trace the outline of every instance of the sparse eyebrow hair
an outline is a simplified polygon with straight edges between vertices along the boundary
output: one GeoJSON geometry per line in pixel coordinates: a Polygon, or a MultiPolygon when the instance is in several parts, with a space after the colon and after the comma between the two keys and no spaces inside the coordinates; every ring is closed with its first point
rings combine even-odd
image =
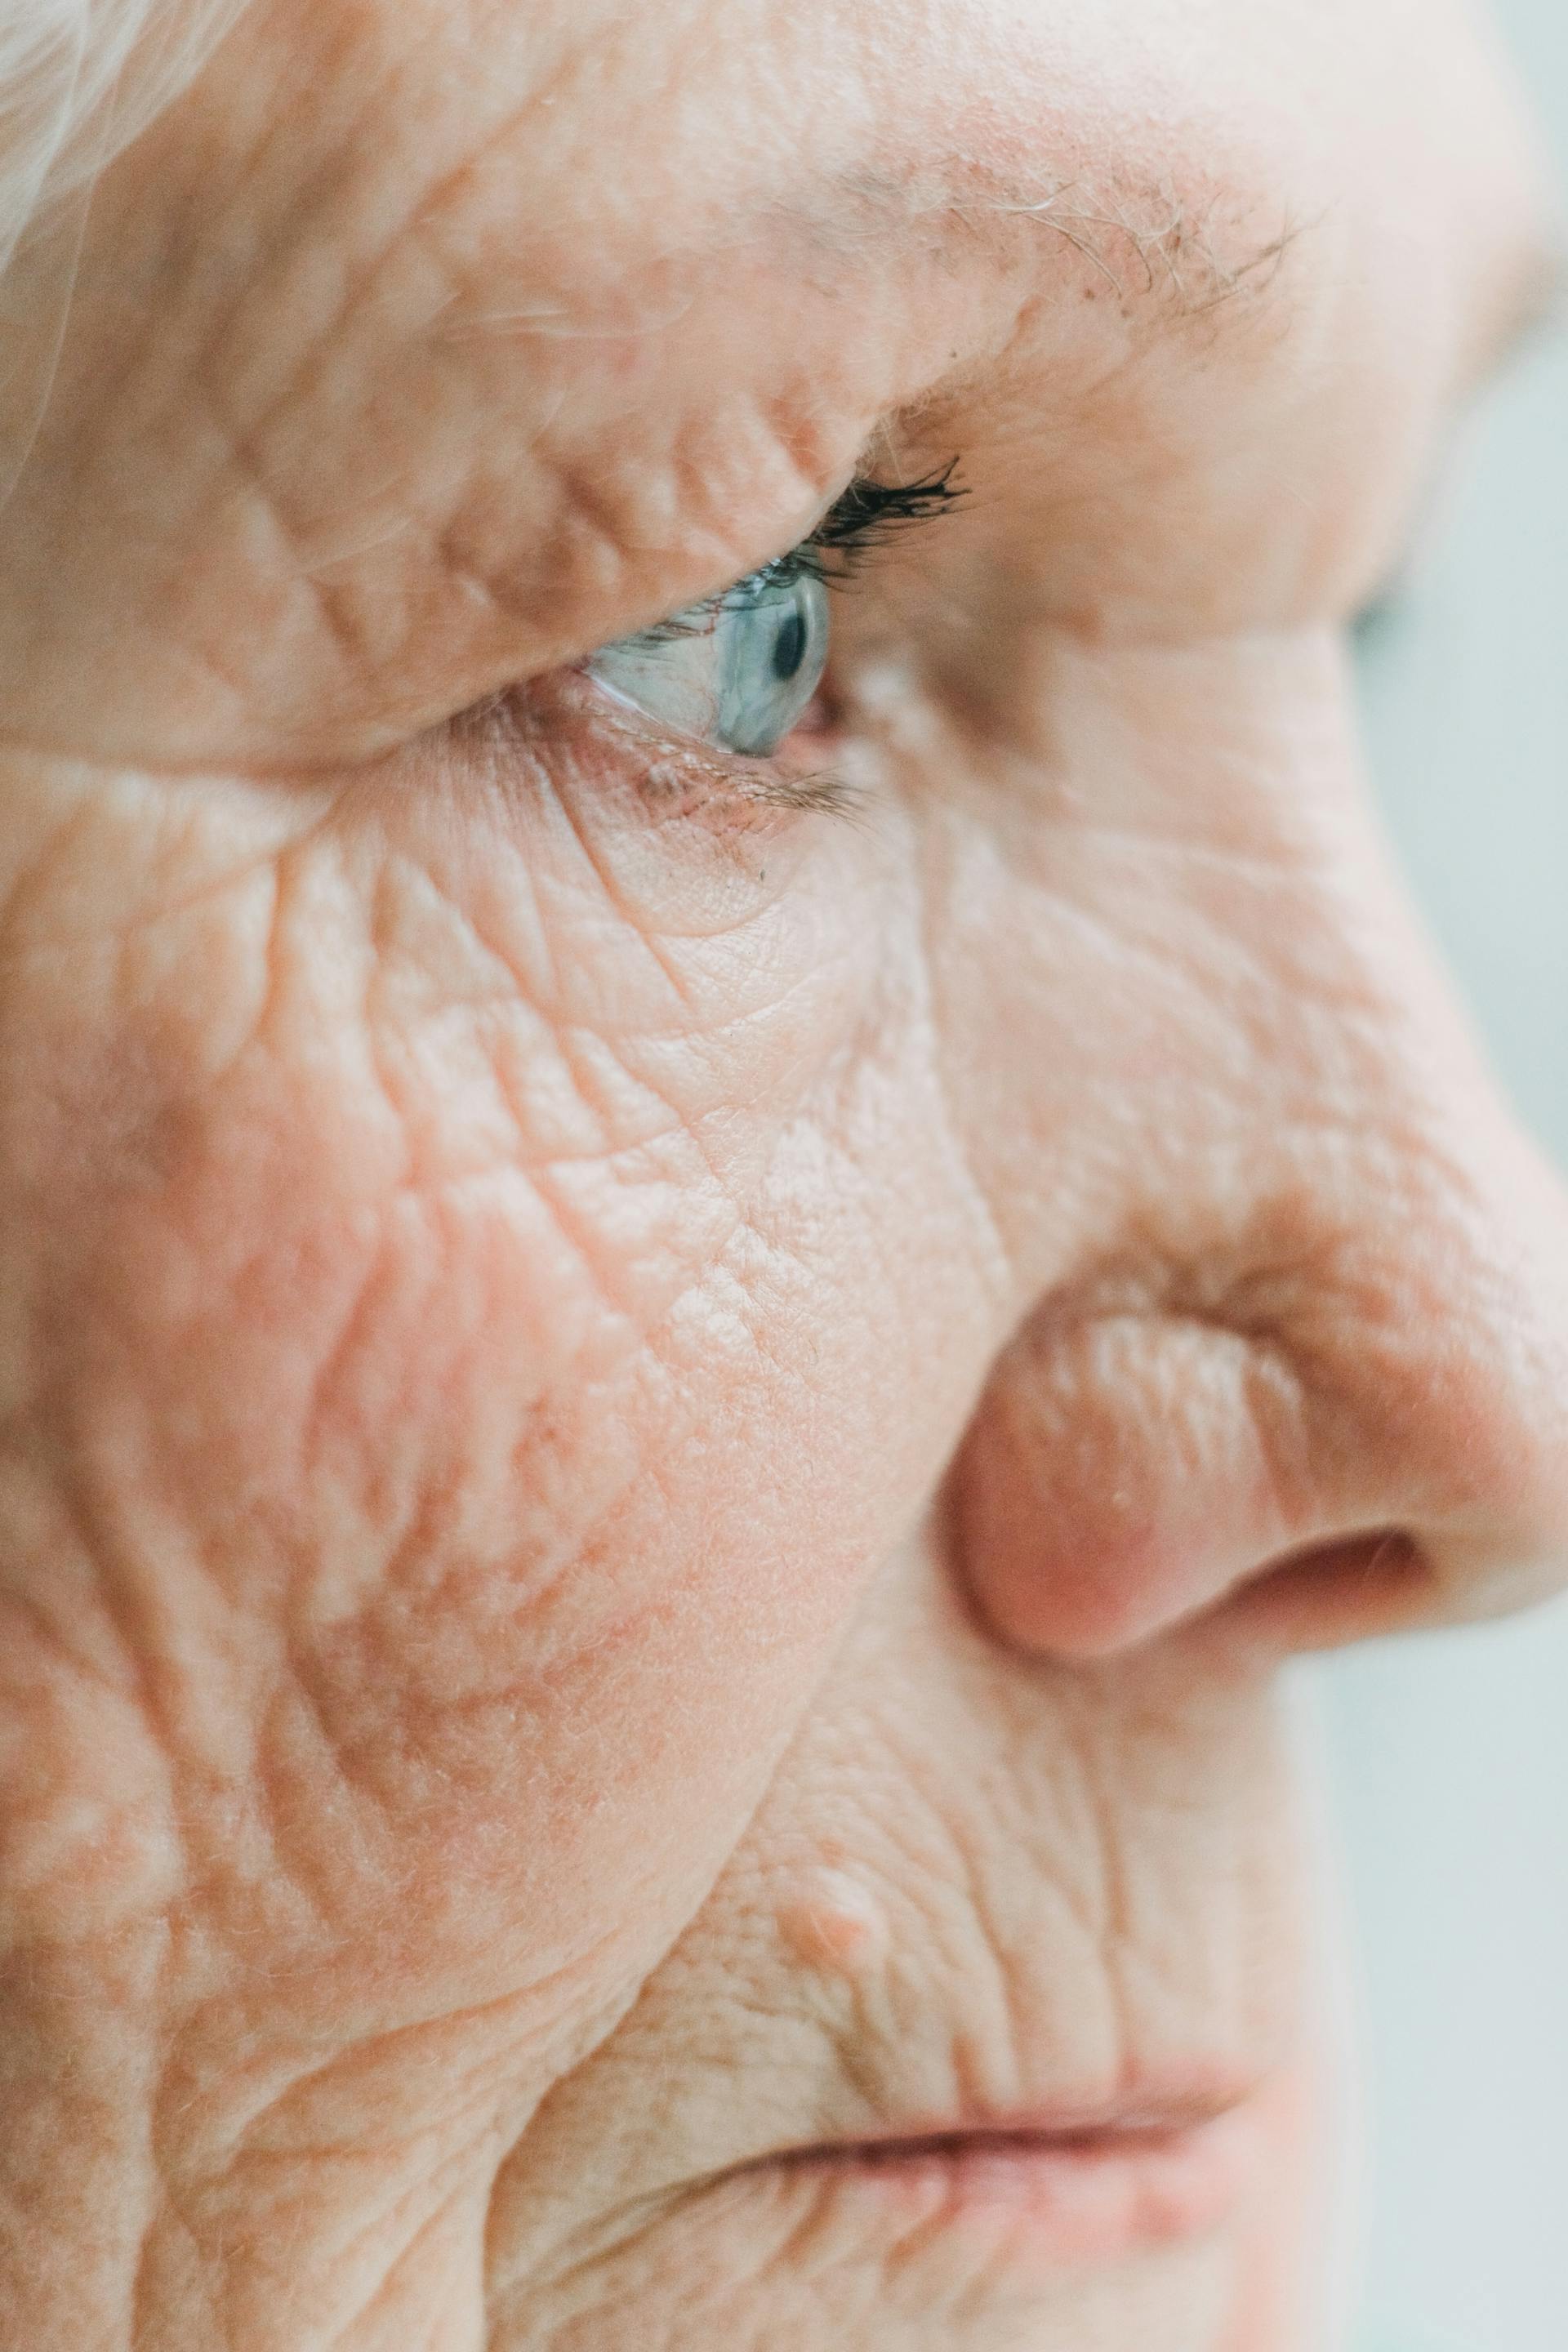
{"type": "MultiPolygon", "coordinates": [[[[939,220],[957,232],[1004,220],[1032,221],[1064,243],[1123,300],[1155,301],[1173,326],[1220,310],[1243,295],[1265,293],[1300,239],[1311,235],[1314,220],[1282,216],[1270,232],[1236,241],[1218,228],[1214,207],[1184,201],[1167,181],[1119,174],[1104,184],[1077,177],[1032,179],[976,167],[971,158],[960,174],[937,167],[924,189],[912,194],[908,181],[874,171],[850,171],[831,180],[828,199],[805,215],[816,233],[857,244],[867,236],[910,236],[923,242],[939,220]]],[[[1503,371],[1541,336],[1568,323],[1568,230],[1547,202],[1535,221],[1519,232],[1510,269],[1514,299],[1496,306],[1496,330],[1479,341],[1481,379],[1503,371]]]]}
{"type": "Polygon", "coordinates": [[[1120,173],[1103,181],[1042,174],[1028,179],[983,170],[969,162],[961,172],[937,167],[922,190],[882,173],[855,171],[834,177],[822,202],[806,213],[792,205],[784,210],[830,242],[910,238],[922,247],[943,229],[959,236],[1000,223],[1033,224],[1043,236],[1056,237],[1125,303],[1163,300],[1174,320],[1201,316],[1269,281],[1308,224],[1281,215],[1270,232],[1254,235],[1218,227],[1218,206],[1184,200],[1167,180],[1120,173]]]}

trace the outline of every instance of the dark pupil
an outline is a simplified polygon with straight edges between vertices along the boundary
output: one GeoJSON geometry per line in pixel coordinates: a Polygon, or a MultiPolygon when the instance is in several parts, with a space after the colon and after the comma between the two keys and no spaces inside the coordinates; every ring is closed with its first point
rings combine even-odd
{"type": "Polygon", "coordinates": [[[775,677],[782,683],[787,682],[798,673],[806,652],[807,630],[804,615],[797,610],[793,611],[779,627],[773,651],[773,667],[775,677]]]}

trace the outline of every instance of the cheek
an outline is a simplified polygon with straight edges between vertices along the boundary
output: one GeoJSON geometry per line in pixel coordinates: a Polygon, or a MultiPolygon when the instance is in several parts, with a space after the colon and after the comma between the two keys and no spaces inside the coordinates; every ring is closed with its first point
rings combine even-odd
{"type": "MultiPolygon", "coordinates": [[[[26,1463],[109,1631],[158,1682],[158,1741],[203,1799],[178,1807],[206,1884],[237,1868],[234,1805],[207,1802],[213,1787],[268,1791],[252,1882],[324,1884],[355,2000],[446,1968],[445,1996],[474,2002],[615,1948],[628,1971],[647,1963],[736,1835],[858,1588],[922,1478],[947,1402],[920,1372],[948,1305],[909,1272],[941,1196],[910,1173],[929,1110],[918,1043],[891,1036],[862,1058],[858,977],[817,953],[833,902],[805,876],[742,926],[637,904],[613,830],[585,835],[564,815],[479,838],[446,812],[323,829],[235,884],[209,855],[182,873],[187,912],[34,973],[12,1004],[12,1255],[18,1271],[5,1368],[26,1463]]],[[[344,1992],[314,1948],[291,1997],[325,2005],[344,1992]]],[[[34,1599],[50,1608],[58,1558],[38,1560],[34,1599]]]]}
{"type": "MultiPolygon", "coordinates": [[[[836,1043],[832,1012],[809,991],[809,946],[776,903],[742,910],[679,876],[655,908],[614,827],[593,839],[542,798],[483,828],[451,801],[323,824],[282,853],[226,876],[223,826],[171,861],[146,908],[106,905],[84,936],[32,956],[7,1004],[7,1160],[15,1229],[30,1226],[35,1344],[69,1367],[117,1353],[138,1385],[165,1382],[201,1400],[205,1429],[179,1414],[161,1425],[165,1446],[187,1437],[232,1495],[257,1485],[246,1451],[329,1475],[341,1506],[355,1474],[383,1481],[458,1480],[461,1459],[510,1461],[528,1431],[545,1453],[571,1450],[552,1398],[616,1390],[634,1425],[673,1397],[684,1302],[717,1290],[792,1127],[813,1117],[810,1076],[836,1043]]],[[[113,871],[122,846],[105,826],[99,863],[113,871]]],[[[615,1451],[599,1411],[594,1453],[615,1451]]]]}

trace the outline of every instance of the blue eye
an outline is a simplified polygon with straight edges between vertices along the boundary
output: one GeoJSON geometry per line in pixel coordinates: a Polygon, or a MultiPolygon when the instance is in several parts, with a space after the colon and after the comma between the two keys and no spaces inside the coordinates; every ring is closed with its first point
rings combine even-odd
{"type": "Polygon", "coordinates": [[[829,626],[827,592],[816,572],[772,567],[702,605],[693,607],[655,628],[602,648],[586,666],[599,682],[661,724],[738,753],[765,757],[797,726],[820,685],[827,656],[829,626]]]}

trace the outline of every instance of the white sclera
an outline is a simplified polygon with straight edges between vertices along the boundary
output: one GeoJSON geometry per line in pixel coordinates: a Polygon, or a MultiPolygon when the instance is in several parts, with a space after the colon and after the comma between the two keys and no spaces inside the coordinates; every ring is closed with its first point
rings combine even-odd
{"type": "Polygon", "coordinates": [[[765,757],[798,723],[820,686],[828,651],[829,620],[826,591],[819,579],[807,572],[786,582],[761,575],[706,606],[693,608],[658,627],[602,648],[586,666],[594,678],[661,725],[742,754],[765,757]]]}

